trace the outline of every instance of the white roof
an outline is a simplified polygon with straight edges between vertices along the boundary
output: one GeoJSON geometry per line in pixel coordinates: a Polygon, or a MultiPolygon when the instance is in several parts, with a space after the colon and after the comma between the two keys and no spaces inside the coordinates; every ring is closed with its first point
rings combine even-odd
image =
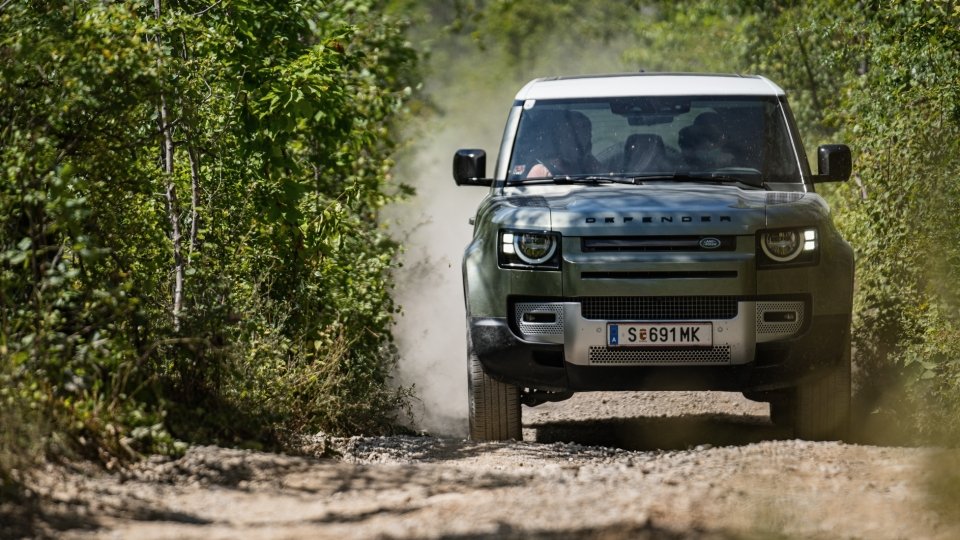
{"type": "Polygon", "coordinates": [[[652,74],[638,73],[564,78],[560,77],[533,80],[523,87],[516,96],[516,100],[541,99],[556,99],[594,97],[664,96],[747,95],[761,95],[770,96],[785,95],[780,87],[764,77],[758,76],[695,74],[652,74]]]}

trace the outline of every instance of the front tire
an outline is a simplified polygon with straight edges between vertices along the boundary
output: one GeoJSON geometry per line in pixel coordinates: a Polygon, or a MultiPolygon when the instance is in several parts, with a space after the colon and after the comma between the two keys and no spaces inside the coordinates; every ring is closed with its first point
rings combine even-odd
{"type": "Polygon", "coordinates": [[[468,378],[470,439],[478,441],[513,440],[522,440],[521,423],[521,405],[519,388],[515,385],[499,382],[485,373],[479,359],[468,349],[468,378]]]}
{"type": "Polygon", "coordinates": [[[848,338],[845,342],[841,360],[834,370],[822,378],[799,385],[794,396],[795,424],[795,435],[800,439],[822,441],[847,439],[849,435],[851,404],[851,379],[850,344],[848,338]]]}

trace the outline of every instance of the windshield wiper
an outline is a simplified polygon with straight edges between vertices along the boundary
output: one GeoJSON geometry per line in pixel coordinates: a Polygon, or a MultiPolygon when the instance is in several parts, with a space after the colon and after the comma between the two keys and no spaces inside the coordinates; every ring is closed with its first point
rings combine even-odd
{"type": "Polygon", "coordinates": [[[525,179],[516,183],[519,185],[527,184],[550,183],[563,185],[566,184],[572,184],[595,185],[612,183],[634,185],[640,183],[633,176],[629,177],[609,175],[585,174],[583,175],[557,175],[552,177],[532,178],[525,179]]]}
{"type": "Polygon", "coordinates": [[[761,188],[769,191],[769,187],[762,181],[758,183],[752,182],[744,178],[720,173],[682,173],[678,172],[665,174],[661,173],[634,176],[633,178],[636,182],[647,181],[668,180],[678,182],[686,182],[727,184],[732,183],[740,184],[754,188],[761,188]]]}

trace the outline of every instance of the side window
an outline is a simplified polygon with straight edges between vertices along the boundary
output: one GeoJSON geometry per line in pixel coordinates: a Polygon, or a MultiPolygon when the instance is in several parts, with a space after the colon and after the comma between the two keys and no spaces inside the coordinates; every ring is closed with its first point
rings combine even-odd
{"type": "Polygon", "coordinates": [[[767,158],[764,163],[765,173],[771,181],[796,181],[798,174],[796,157],[784,122],[784,118],[779,106],[772,104],[766,107],[765,135],[766,151],[767,158]]]}
{"type": "Polygon", "coordinates": [[[788,151],[789,157],[792,162],[795,158],[795,154],[799,156],[800,173],[807,176],[812,175],[810,157],[807,155],[798,130],[796,122],[791,109],[784,97],[779,100],[779,111],[782,115],[780,121],[783,127],[791,133],[783,135],[785,138],[789,137],[787,144],[792,143],[792,147],[788,151]]]}

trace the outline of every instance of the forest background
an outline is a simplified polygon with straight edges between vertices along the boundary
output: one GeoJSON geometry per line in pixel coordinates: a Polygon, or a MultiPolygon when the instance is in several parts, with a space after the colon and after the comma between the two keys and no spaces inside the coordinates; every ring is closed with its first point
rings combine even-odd
{"type": "Polygon", "coordinates": [[[16,497],[24,474],[43,456],[82,454],[111,466],[152,453],[176,453],[192,442],[285,449],[303,433],[380,433],[398,429],[396,420],[416,389],[389,381],[399,355],[392,334],[397,313],[392,277],[400,248],[380,219],[384,206],[414,193],[393,176],[398,155],[435,119],[443,121],[453,102],[440,93],[455,88],[512,90],[534,75],[567,74],[565,59],[606,51],[598,66],[622,66],[624,70],[763,73],[787,89],[809,152],[822,143],[845,142],[855,151],[854,179],[824,191],[842,231],[858,253],[854,330],[858,415],[860,422],[901,442],[957,443],[960,396],[960,4],[944,1],[843,2],[835,1],[604,1],[398,0],[51,1],[0,1],[0,477],[3,497],[16,497]]]}

